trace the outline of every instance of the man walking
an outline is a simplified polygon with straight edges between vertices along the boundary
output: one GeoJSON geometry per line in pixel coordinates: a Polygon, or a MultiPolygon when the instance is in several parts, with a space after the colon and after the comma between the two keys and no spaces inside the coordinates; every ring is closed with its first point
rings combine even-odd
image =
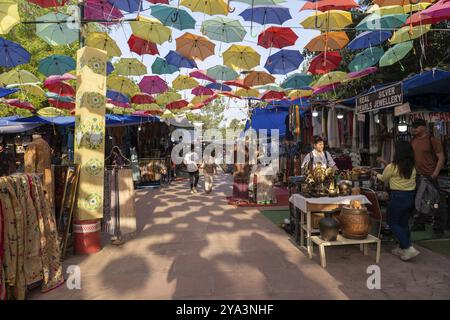
{"type": "Polygon", "coordinates": [[[412,133],[414,137],[411,142],[415,155],[416,169],[418,173],[417,190],[416,195],[415,206],[417,213],[411,231],[421,231],[425,230],[426,215],[431,215],[433,218],[433,230],[436,235],[440,235],[444,232],[443,227],[443,221],[439,208],[440,197],[438,181],[437,180],[440,172],[444,165],[445,159],[442,145],[440,140],[430,134],[427,129],[427,124],[425,120],[421,119],[416,119],[412,125],[412,133]]]}
{"type": "Polygon", "coordinates": [[[190,183],[190,189],[192,194],[197,193],[197,188],[196,190],[199,180],[199,173],[198,164],[199,158],[198,154],[194,151],[194,146],[192,143],[191,147],[191,151],[186,154],[184,158],[184,163],[186,166],[189,173],[190,183]]]}

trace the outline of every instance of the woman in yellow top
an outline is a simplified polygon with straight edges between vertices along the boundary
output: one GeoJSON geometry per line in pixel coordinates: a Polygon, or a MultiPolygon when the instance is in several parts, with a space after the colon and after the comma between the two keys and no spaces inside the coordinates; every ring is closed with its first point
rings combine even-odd
{"type": "MultiPolygon", "coordinates": [[[[388,223],[393,233],[399,241],[400,246],[391,252],[405,261],[417,256],[420,253],[411,244],[409,225],[409,220],[413,212],[415,195],[416,181],[416,172],[415,167],[414,152],[410,143],[405,141],[397,141],[395,145],[395,151],[393,163],[387,165],[382,174],[378,174],[377,177],[381,181],[389,183],[390,191],[390,201],[387,209],[388,217],[388,223]]],[[[380,162],[387,163],[380,159],[380,162]]]]}

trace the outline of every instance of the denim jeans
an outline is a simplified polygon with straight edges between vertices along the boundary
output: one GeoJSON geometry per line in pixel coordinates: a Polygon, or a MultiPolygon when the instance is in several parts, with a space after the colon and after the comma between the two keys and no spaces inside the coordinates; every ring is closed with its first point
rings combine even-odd
{"type": "Polygon", "coordinates": [[[199,171],[194,171],[196,172],[189,172],[190,184],[191,191],[194,187],[196,188],[199,181],[199,171]]]}
{"type": "Polygon", "coordinates": [[[408,249],[411,245],[410,233],[409,224],[409,220],[412,215],[414,206],[415,196],[415,191],[396,191],[391,191],[390,201],[387,209],[388,211],[388,222],[391,229],[393,233],[399,241],[401,249],[408,249]]]}

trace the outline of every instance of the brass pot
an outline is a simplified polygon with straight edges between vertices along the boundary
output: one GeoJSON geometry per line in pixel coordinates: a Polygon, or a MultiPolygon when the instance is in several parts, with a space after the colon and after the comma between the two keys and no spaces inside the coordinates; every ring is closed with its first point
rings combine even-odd
{"type": "Polygon", "coordinates": [[[341,225],[342,231],[342,235],[346,238],[350,239],[361,240],[366,239],[369,233],[371,221],[370,220],[370,216],[366,208],[359,209],[355,209],[348,207],[344,206],[341,210],[341,212],[338,219],[341,225]]]}
{"type": "Polygon", "coordinates": [[[351,194],[352,182],[347,180],[341,180],[338,184],[339,191],[339,195],[343,196],[347,196],[351,194]]]}

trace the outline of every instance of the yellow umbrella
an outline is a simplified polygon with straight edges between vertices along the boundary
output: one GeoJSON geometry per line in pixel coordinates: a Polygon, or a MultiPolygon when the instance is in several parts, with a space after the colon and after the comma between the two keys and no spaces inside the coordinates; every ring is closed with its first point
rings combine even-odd
{"type": "Polygon", "coordinates": [[[318,29],[323,30],[337,29],[341,29],[353,23],[352,17],[350,12],[339,10],[330,10],[325,12],[320,12],[320,11],[313,15],[307,18],[300,23],[304,28],[318,29]]]}
{"type": "Polygon", "coordinates": [[[182,55],[188,58],[193,59],[198,59],[202,61],[211,56],[215,54],[215,44],[205,37],[196,35],[186,32],[184,35],[176,39],[176,51],[182,55]]]}
{"type": "Polygon", "coordinates": [[[136,36],[148,41],[159,44],[162,44],[170,39],[171,35],[171,29],[165,26],[158,20],[153,18],[149,18],[142,16],[138,16],[138,21],[134,21],[130,22],[132,33],[136,36]]]}
{"type": "MultiPolygon", "coordinates": [[[[374,0],[373,2],[381,7],[388,6],[401,5],[399,6],[409,5],[413,1],[407,0],[374,0]]],[[[421,0],[421,2],[430,3],[434,1],[435,0],[421,0]]]]}
{"type": "Polygon", "coordinates": [[[235,95],[242,97],[257,97],[259,96],[259,92],[257,90],[253,89],[246,89],[243,88],[236,90],[235,95]]]}
{"type": "Polygon", "coordinates": [[[318,52],[338,50],[344,48],[349,41],[349,39],[345,32],[329,32],[320,35],[312,39],[305,47],[310,51],[320,51],[318,52]]]}
{"type": "Polygon", "coordinates": [[[247,75],[244,79],[244,85],[248,86],[249,87],[256,86],[260,86],[274,83],[276,78],[266,72],[260,71],[253,71],[247,75]]]}
{"type": "Polygon", "coordinates": [[[391,44],[397,44],[403,42],[405,42],[418,38],[429,31],[430,31],[431,27],[431,25],[422,25],[420,26],[416,26],[411,28],[410,26],[406,26],[394,32],[394,33],[390,41],[391,44]]]}
{"type": "Polygon", "coordinates": [[[17,88],[26,93],[26,94],[43,97],[45,96],[45,94],[44,90],[35,83],[24,83],[20,84],[12,84],[7,86],[6,88],[17,88]]]}
{"type": "Polygon", "coordinates": [[[18,10],[18,5],[16,1],[12,0],[0,0],[0,34],[8,34],[11,29],[20,22],[20,18],[18,10]]]}
{"type": "Polygon", "coordinates": [[[348,79],[348,77],[347,73],[340,71],[333,71],[335,72],[331,72],[324,75],[315,83],[315,87],[320,87],[333,84],[339,83],[344,81],[348,79]]]}
{"type": "Polygon", "coordinates": [[[312,95],[313,94],[313,90],[309,90],[303,89],[305,90],[291,90],[289,93],[288,97],[293,100],[300,99],[298,98],[308,97],[312,95]]]}
{"type": "Polygon", "coordinates": [[[259,65],[261,56],[252,48],[248,46],[243,46],[234,44],[227,50],[223,53],[224,65],[228,66],[235,69],[249,70],[259,65]]]}
{"type": "Polygon", "coordinates": [[[163,114],[162,114],[160,118],[163,119],[171,119],[175,118],[174,114],[169,110],[165,110],[163,114]]]}
{"type": "Polygon", "coordinates": [[[117,56],[121,57],[122,53],[116,42],[105,32],[93,32],[89,33],[86,39],[86,45],[92,47],[106,51],[109,57],[117,56]]]}
{"type": "Polygon", "coordinates": [[[64,116],[68,113],[60,109],[53,107],[45,107],[47,108],[43,108],[38,111],[37,112],[38,115],[45,117],[49,117],[64,116]]]}
{"type": "Polygon", "coordinates": [[[191,11],[205,13],[209,15],[228,15],[229,11],[229,7],[227,3],[223,0],[182,0],[180,5],[184,6],[190,9],[191,11]]]}
{"type": "Polygon", "coordinates": [[[173,89],[178,90],[183,90],[190,89],[194,88],[200,84],[194,79],[188,76],[183,75],[179,75],[172,83],[173,89]]]}
{"type": "Polygon", "coordinates": [[[154,103],[150,104],[133,104],[133,108],[136,110],[145,111],[160,111],[162,112],[163,110],[158,104],[154,103]]]}
{"type": "Polygon", "coordinates": [[[159,94],[156,99],[156,103],[160,105],[165,105],[174,101],[180,100],[182,97],[179,93],[173,92],[166,92],[162,94],[159,94]]]}
{"type": "Polygon", "coordinates": [[[38,78],[28,71],[24,70],[11,70],[11,71],[4,73],[0,75],[0,82],[6,85],[13,84],[35,83],[36,83],[40,82],[38,78]]]}
{"type": "Polygon", "coordinates": [[[426,9],[430,6],[432,5],[432,3],[424,2],[419,2],[421,3],[413,4],[408,4],[403,6],[405,11],[403,12],[408,13],[418,11],[422,11],[426,9]]]}
{"type": "Polygon", "coordinates": [[[134,58],[121,58],[115,67],[115,70],[118,75],[129,76],[139,76],[147,74],[147,67],[141,62],[138,59],[134,58]]]}
{"type": "Polygon", "coordinates": [[[201,95],[202,96],[197,96],[192,99],[191,104],[195,105],[194,106],[202,103],[206,100],[210,98],[211,98],[211,96],[201,95]]]}
{"type": "Polygon", "coordinates": [[[107,86],[109,89],[117,91],[126,95],[132,96],[140,91],[139,87],[131,80],[130,79],[123,76],[117,76],[116,75],[108,77],[107,82],[107,86]]]}

